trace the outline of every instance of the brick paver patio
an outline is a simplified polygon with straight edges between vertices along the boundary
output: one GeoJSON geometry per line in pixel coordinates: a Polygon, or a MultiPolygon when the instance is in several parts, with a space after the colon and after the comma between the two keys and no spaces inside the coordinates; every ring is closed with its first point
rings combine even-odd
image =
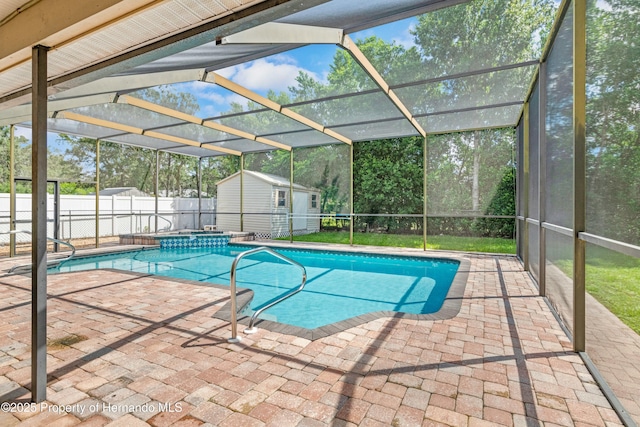
{"type": "MultiPolygon", "coordinates": [[[[472,262],[460,313],[451,319],[434,321],[382,318],[315,341],[264,330],[243,337],[239,344],[229,344],[230,323],[212,316],[229,301],[228,291],[194,282],[177,282],[165,278],[102,270],[49,276],[48,336],[51,341],[77,335],[78,343],[49,347],[47,402],[28,406],[30,374],[30,277],[15,275],[0,275],[0,401],[6,402],[0,415],[0,426],[102,426],[200,426],[470,426],[617,426],[621,423],[545,303],[515,257],[464,255],[472,262]]],[[[0,260],[0,270],[6,271],[14,261],[0,260]]]]}

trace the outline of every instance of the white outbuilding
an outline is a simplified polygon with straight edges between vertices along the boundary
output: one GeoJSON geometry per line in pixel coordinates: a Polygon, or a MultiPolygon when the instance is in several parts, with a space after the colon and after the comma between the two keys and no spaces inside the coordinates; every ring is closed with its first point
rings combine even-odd
{"type": "MultiPolygon", "coordinates": [[[[246,170],[243,173],[243,231],[255,233],[257,239],[268,239],[289,236],[289,218],[293,218],[293,235],[299,235],[312,233],[320,231],[320,190],[293,183],[293,212],[290,216],[290,180],[279,176],[246,170]]],[[[218,230],[229,231],[240,231],[240,171],[218,182],[217,187],[217,199],[216,222],[218,230]]]]}

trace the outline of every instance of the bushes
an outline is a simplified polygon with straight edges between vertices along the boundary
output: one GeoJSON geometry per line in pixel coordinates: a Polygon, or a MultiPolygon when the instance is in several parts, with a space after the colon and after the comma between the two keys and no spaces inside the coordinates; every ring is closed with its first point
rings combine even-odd
{"type": "MultiPolygon", "coordinates": [[[[486,215],[515,216],[516,209],[515,202],[515,168],[509,168],[503,175],[500,183],[496,190],[495,194],[488,205],[484,213],[486,215]]],[[[513,238],[515,235],[515,220],[512,218],[477,218],[473,225],[473,229],[479,233],[482,237],[490,237],[513,238]]]]}

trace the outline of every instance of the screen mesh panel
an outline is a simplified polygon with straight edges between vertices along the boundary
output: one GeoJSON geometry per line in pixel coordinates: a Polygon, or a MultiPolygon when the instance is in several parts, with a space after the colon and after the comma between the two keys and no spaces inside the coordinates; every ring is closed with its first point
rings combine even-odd
{"type": "Polygon", "coordinates": [[[640,37],[640,27],[637,21],[638,5],[626,5],[619,3],[590,2],[588,6],[587,23],[587,130],[587,231],[609,238],[631,244],[640,245],[640,222],[638,213],[640,206],[640,130],[638,123],[640,100],[638,73],[639,62],[637,43],[640,37]]]}
{"type": "Polygon", "coordinates": [[[251,140],[239,138],[235,139],[229,140],[217,143],[203,144],[203,146],[221,147],[243,152],[248,152],[267,151],[272,149],[273,147],[268,145],[251,140]]]}
{"type": "Polygon", "coordinates": [[[297,131],[272,135],[264,135],[268,139],[286,144],[292,147],[307,147],[321,145],[334,144],[339,142],[336,139],[316,130],[304,130],[302,131],[297,131]]]}
{"type": "MultiPolygon", "coordinates": [[[[230,80],[263,96],[270,97],[280,103],[285,104],[364,91],[378,88],[376,84],[345,50],[334,45],[309,45],[278,54],[255,60],[219,71],[219,73],[230,80]],[[322,72],[328,71],[330,64],[329,58],[337,58],[340,63],[344,62],[353,73],[348,80],[341,79],[339,82],[327,81],[322,72]],[[308,63],[309,57],[316,58],[315,62],[319,63],[324,68],[316,72],[298,65],[308,63]],[[273,75],[278,75],[278,79],[268,78],[273,75]]],[[[310,68],[319,69],[318,65],[310,68]]]]}
{"type": "Polygon", "coordinates": [[[534,277],[539,281],[539,270],[540,248],[539,244],[540,240],[539,233],[539,226],[531,223],[529,223],[528,226],[529,237],[528,238],[529,262],[530,270],[534,277]]]}
{"type": "Polygon", "coordinates": [[[121,131],[71,120],[56,118],[47,120],[47,128],[49,132],[53,132],[87,137],[95,139],[102,139],[115,134],[121,133],[121,131]]]}
{"type": "Polygon", "coordinates": [[[310,103],[298,106],[289,107],[294,111],[328,127],[333,127],[345,124],[394,118],[403,118],[401,113],[383,92],[377,90],[377,92],[332,99],[326,101],[310,103]]]}
{"type": "Polygon", "coordinates": [[[365,141],[403,136],[413,136],[418,135],[418,131],[405,119],[395,120],[371,122],[347,126],[339,126],[332,129],[354,141],[365,141]]]}
{"type": "Polygon", "coordinates": [[[492,108],[428,116],[420,116],[416,118],[420,125],[429,133],[439,133],[468,130],[473,129],[480,129],[488,127],[508,127],[513,126],[517,119],[521,109],[521,105],[515,105],[506,107],[492,108]]]}
{"type": "Polygon", "coordinates": [[[180,145],[173,142],[164,140],[141,135],[135,134],[123,134],[106,139],[109,141],[153,150],[161,150],[171,148],[180,145]]]}
{"type": "Polygon", "coordinates": [[[274,111],[269,110],[247,114],[223,117],[214,120],[217,122],[230,127],[257,135],[272,134],[296,130],[308,130],[308,127],[294,120],[280,114],[274,111]]]}
{"type": "Polygon", "coordinates": [[[132,92],[128,94],[135,98],[144,100],[158,105],[202,118],[220,115],[223,112],[220,107],[225,104],[223,108],[228,109],[228,100],[231,95],[229,92],[215,85],[209,83],[198,81],[187,82],[153,87],[132,92]]]}
{"type": "Polygon", "coordinates": [[[304,25],[325,26],[349,29],[353,27],[367,27],[378,20],[389,16],[390,13],[401,13],[405,11],[427,6],[435,1],[405,0],[398,0],[391,2],[384,0],[370,0],[365,3],[359,3],[348,0],[334,0],[320,5],[311,9],[299,12],[277,21],[281,22],[304,25]]]}
{"type": "Polygon", "coordinates": [[[539,87],[536,83],[529,104],[529,206],[529,210],[528,215],[530,218],[539,219],[539,142],[539,87]]]}
{"type": "Polygon", "coordinates": [[[524,182],[524,131],[524,124],[522,119],[521,119],[516,129],[517,141],[516,150],[517,158],[516,162],[517,174],[517,216],[524,216],[525,212],[525,189],[528,183],[524,182]]]}
{"type": "MultiPolygon", "coordinates": [[[[349,153],[351,148],[345,144],[339,143],[319,147],[299,148],[294,151],[294,183],[318,190],[316,201],[309,199],[309,220],[312,221],[312,216],[320,213],[329,215],[349,213],[350,177],[349,178],[350,164],[349,153]]],[[[334,218],[322,222],[323,229],[339,228],[334,218]]]]}
{"type": "MultiPolygon", "coordinates": [[[[168,150],[173,153],[186,155],[187,156],[202,157],[204,158],[214,156],[224,156],[227,154],[219,152],[205,149],[197,147],[187,146],[177,146],[168,150]]],[[[235,157],[234,155],[230,157],[235,157]]]]}
{"type": "Polygon", "coordinates": [[[415,115],[499,104],[522,100],[528,89],[528,85],[535,70],[534,66],[525,67],[447,80],[440,80],[432,83],[412,85],[394,89],[404,104],[415,115]]]}
{"type": "Polygon", "coordinates": [[[546,179],[547,187],[545,192],[546,214],[546,221],[572,229],[573,219],[573,108],[573,62],[572,31],[573,25],[571,13],[567,13],[560,27],[556,38],[548,58],[546,88],[547,97],[546,110],[546,179]]]}
{"type": "Polygon", "coordinates": [[[573,242],[572,238],[546,229],[546,263],[545,272],[546,294],[551,304],[555,309],[569,330],[573,331],[573,283],[572,279],[573,275],[573,242]]]}
{"type": "MultiPolygon", "coordinates": [[[[502,215],[516,215],[512,208],[515,204],[515,179],[512,164],[512,156],[515,134],[512,129],[506,130],[491,130],[449,134],[428,137],[428,170],[427,183],[428,205],[427,212],[431,215],[449,214],[502,215]],[[502,197],[513,202],[512,207],[506,210],[498,209],[502,197]]],[[[509,223],[513,224],[512,218],[509,223]]]]}
{"type": "Polygon", "coordinates": [[[189,123],[189,124],[167,127],[157,130],[164,134],[175,136],[203,143],[223,141],[238,139],[237,136],[223,132],[204,126],[189,123]]]}
{"type": "MultiPolygon", "coordinates": [[[[546,34],[551,23],[552,14],[544,19],[524,21],[516,14],[504,12],[509,8],[506,1],[490,2],[468,2],[434,11],[419,17],[419,22],[411,35],[420,55],[421,67],[405,67],[399,62],[390,62],[379,68],[382,75],[391,85],[467,72],[523,62],[538,58],[544,40],[540,40],[539,34],[546,34]],[[484,22],[480,17],[485,17],[492,21],[492,25],[480,26],[477,22],[484,22]],[[497,27],[501,37],[494,35],[497,27]],[[469,31],[460,31],[464,27],[469,31]]],[[[376,64],[376,58],[369,57],[372,63],[376,64]]]]}
{"type": "Polygon", "coordinates": [[[72,109],[71,111],[82,115],[143,129],[149,129],[183,123],[184,121],[161,114],[129,105],[109,103],[89,106],[72,109]]]}

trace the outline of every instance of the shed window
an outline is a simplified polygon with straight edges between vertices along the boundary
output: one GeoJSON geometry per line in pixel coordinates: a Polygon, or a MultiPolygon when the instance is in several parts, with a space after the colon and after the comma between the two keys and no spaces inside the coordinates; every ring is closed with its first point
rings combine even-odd
{"type": "Polygon", "coordinates": [[[311,208],[317,208],[317,196],[316,194],[312,194],[311,197],[311,208]]]}
{"type": "Polygon", "coordinates": [[[286,191],[282,190],[278,190],[277,193],[276,206],[279,207],[286,207],[286,191]]]}

